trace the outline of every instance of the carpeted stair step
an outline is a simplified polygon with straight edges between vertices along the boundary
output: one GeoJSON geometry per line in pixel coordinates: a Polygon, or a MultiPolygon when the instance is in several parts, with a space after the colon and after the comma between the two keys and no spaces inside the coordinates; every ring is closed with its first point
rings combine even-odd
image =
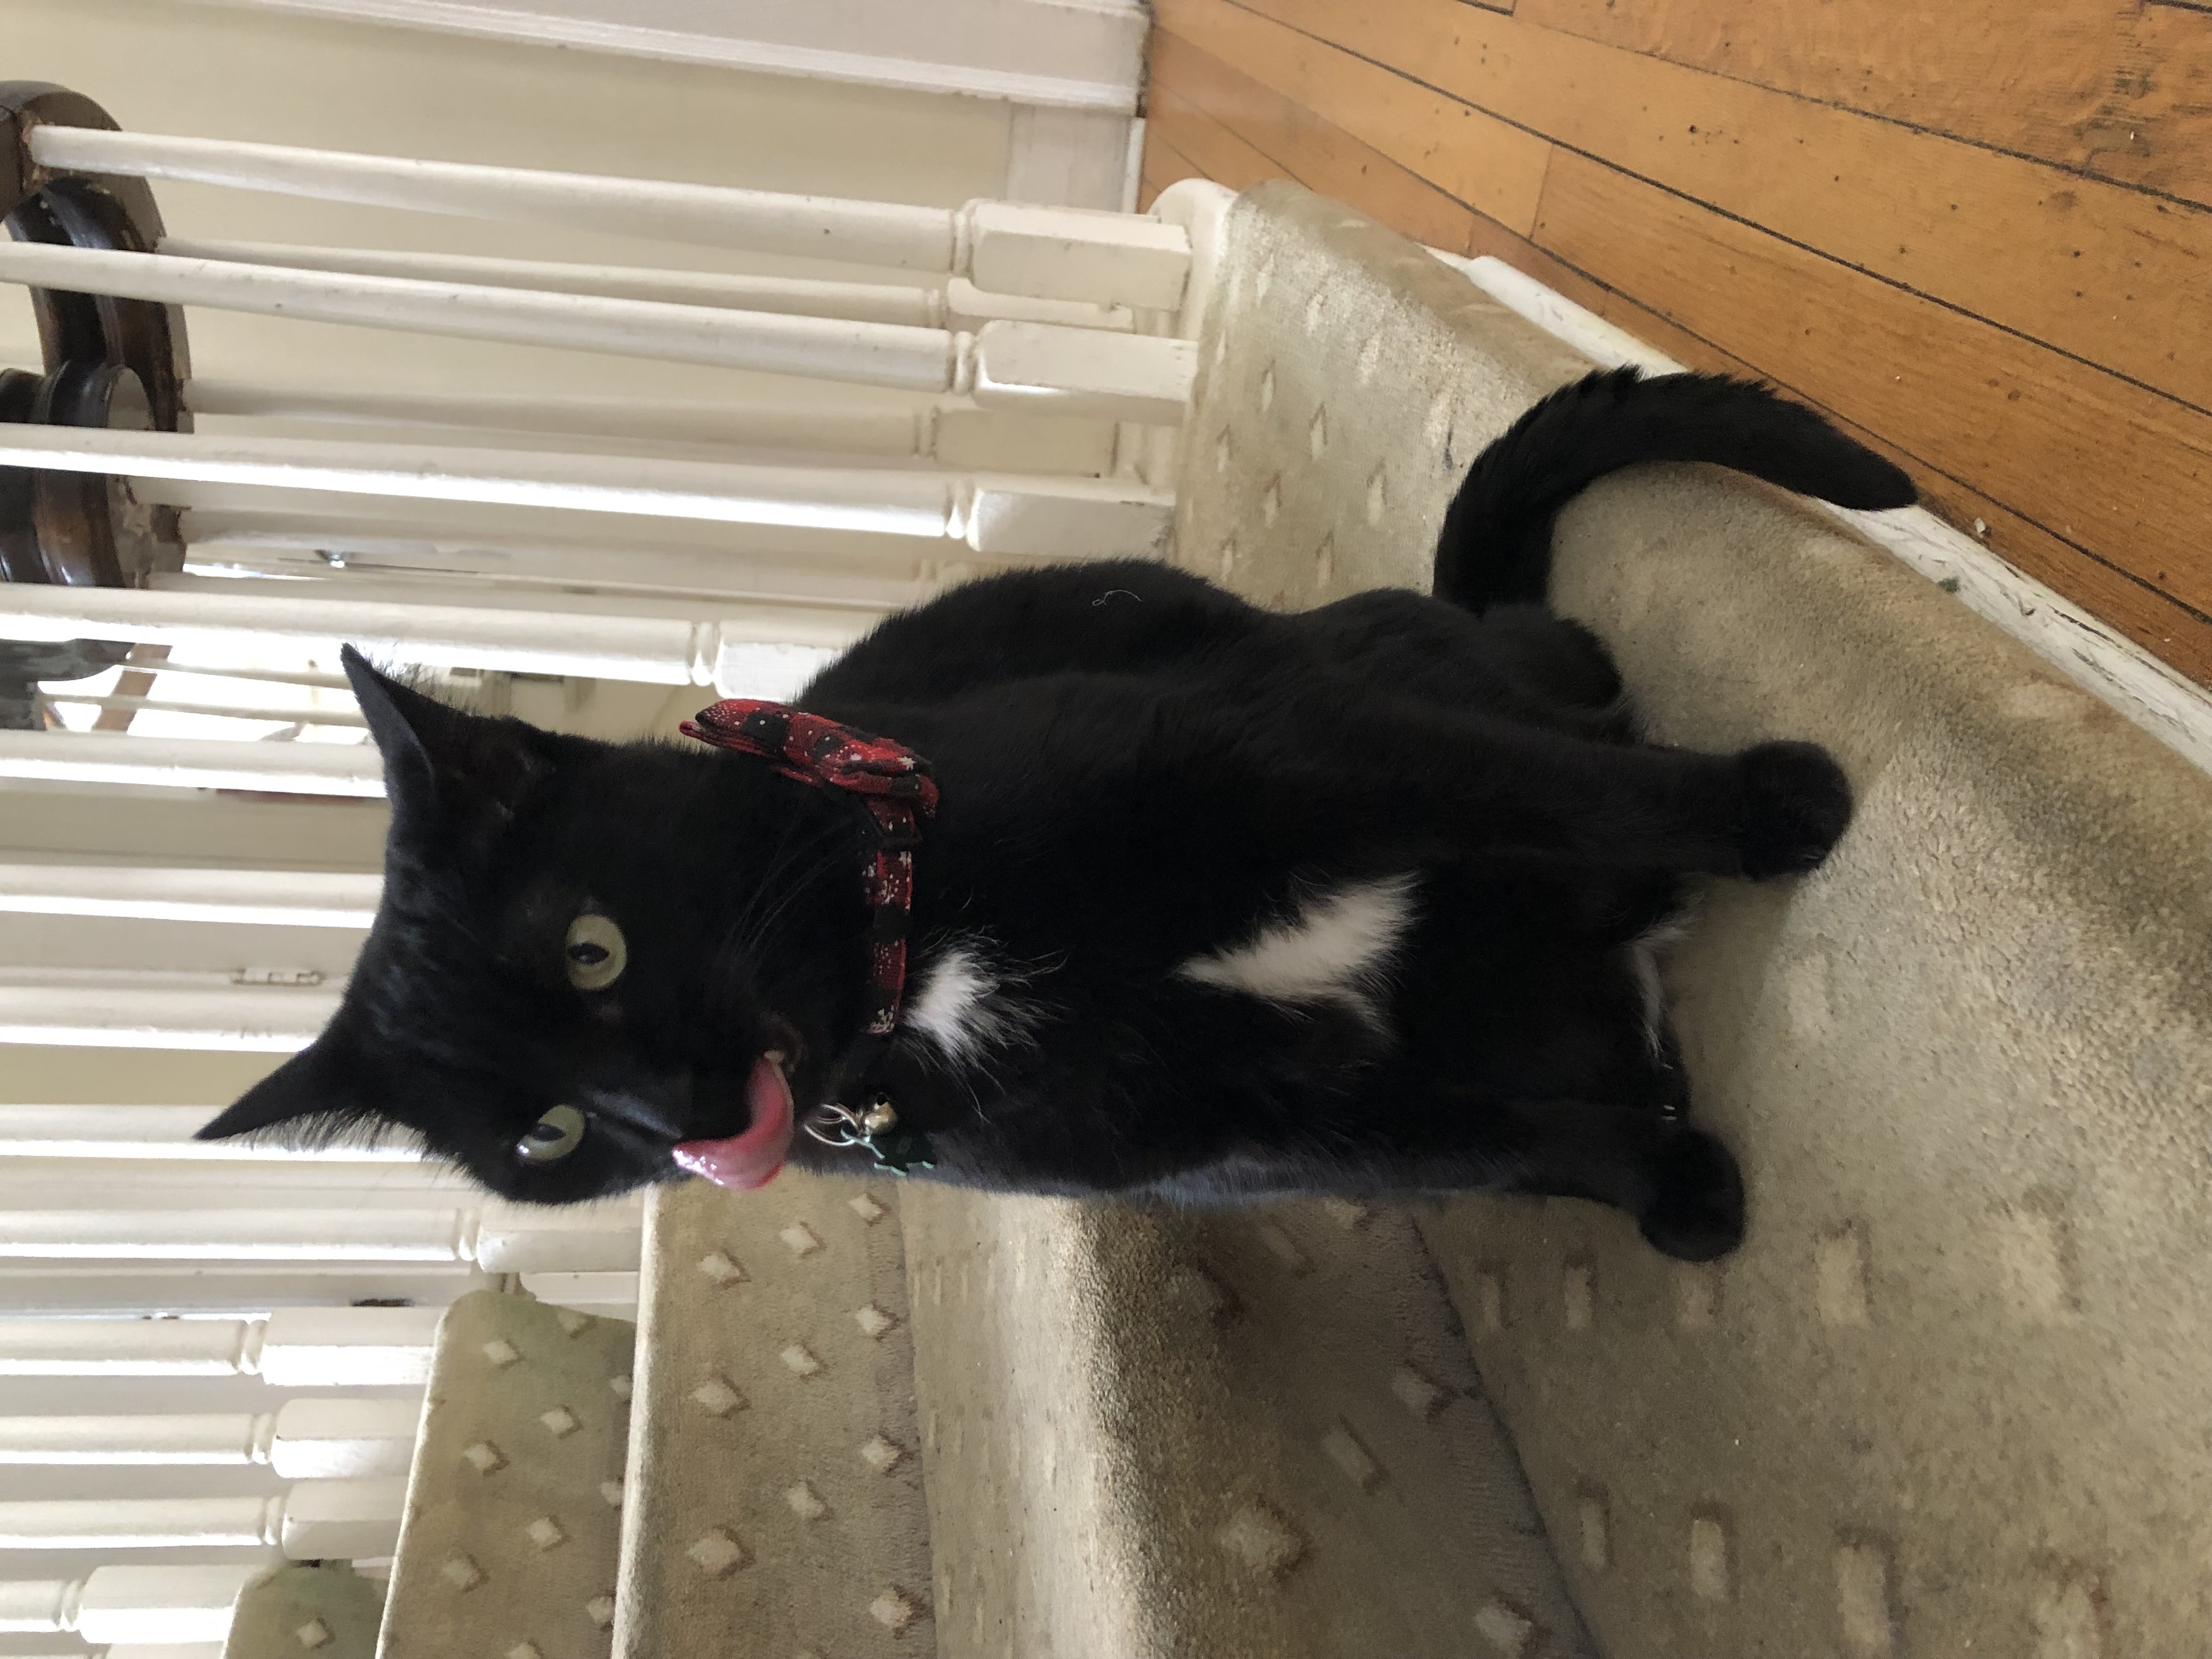
{"type": "Polygon", "coordinates": [[[760,1191],[735,1193],[696,1182],[657,1192],[647,1213],[631,1485],[624,1518],[616,1654],[629,1659],[709,1653],[742,1659],[786,1659],[805,1652],[840,1659],[915,1659],[937,1652],[898,1189],[892,1182],[814,1178],[789,1170],[760,1191]]]}
{"type": "Polygon", "coordinates": [[[380,1646],[381,1659],[478,1655],[504,1659],[605,1659],[611,1651],[635,1332],[631,1324],[495,1291],[477,1291],[455,1301],[441,1324],[380,1646]]]}

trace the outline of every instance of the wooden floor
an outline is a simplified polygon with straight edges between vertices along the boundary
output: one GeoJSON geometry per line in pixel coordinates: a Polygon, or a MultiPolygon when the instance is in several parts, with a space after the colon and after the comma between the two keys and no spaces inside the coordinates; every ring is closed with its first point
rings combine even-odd
{"type": "Polygon", "coordinates": [[[1911,469],[1935,510],[2202,683],[2212,680],[2212,0],[1156,0],[1145,191],[1196,174],[1236,187],[1286,175],[1440,248],[1498,256],[1694,367],[1761,374],[1825,409],[1911,469]]]}

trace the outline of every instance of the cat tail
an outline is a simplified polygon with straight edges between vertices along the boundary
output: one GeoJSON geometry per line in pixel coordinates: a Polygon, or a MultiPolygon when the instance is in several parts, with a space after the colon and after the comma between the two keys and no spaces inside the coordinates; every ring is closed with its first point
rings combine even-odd
{"type": "Polygon", "coordinates": [[[1433,592],[1477,614],[1496,604],[1542,603],[1547,593],[1553,525],[1560,508],[1588,485],[1616,470],[1650,461],[1703,462],[1729,467],[1794,491],[1852,508],[1881,509],[1911,505],[1916,489],[1905,472],[1843,434],[1809,408],[1784,399],[1763,386],[1723,376],[1685,374],[1644,379],[1635,367],[1593,373],[1540,401],[1477,457],[1446,514],[1436,554],[1433,592]]]}

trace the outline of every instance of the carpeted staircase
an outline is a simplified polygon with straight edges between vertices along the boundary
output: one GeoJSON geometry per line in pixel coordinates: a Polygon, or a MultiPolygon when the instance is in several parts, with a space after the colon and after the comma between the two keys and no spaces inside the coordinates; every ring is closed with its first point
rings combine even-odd
{"type": "MultiPolygon", "coordinates": [[[[1312,1203],[1201,1216],[787,1176],[757,1195],[671,1188],[653,1205],[635,1373],[625,1330],[507,1297],[471,1297],[447,1324],[380,1652],[535,1659],[892,1655],[1131,1659],[1419,1656],[2106,1659],[2198,1653],[2212,1612],[2212,781],[1899,562],[1797,502],[1714,472],[1656,468],[1602,484],[1562,519],[1556,599],[1611,641],[1660,738],[1716,747],[1787,735],[1827,743],[1854,776],[1861,816],[1831,864],[1796,887],[1716,887],[1668,972],[1700,1110],[1743,1158],[1753,1200],[1747,1245],[1711,1267],[1662,1261],[1617,1213],[1574,1203],[1481,1199],[1399,1209],[1312,1203]],[[625,1484],[618,1378],[634,1374],[625,1484]]],[[[1295,185],[1266,185],[1234,209],[1184,446],[1176,558],[1270,603],[1298,607],[1371,585],[1416,583],[1456,473],[1522,407],[1588,365],[1419,249],[1295,185]]]]}

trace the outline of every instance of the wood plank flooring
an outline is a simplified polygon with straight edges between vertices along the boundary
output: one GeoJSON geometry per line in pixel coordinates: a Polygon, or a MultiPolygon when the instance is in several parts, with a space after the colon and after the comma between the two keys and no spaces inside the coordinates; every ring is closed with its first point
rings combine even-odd
{"type": "Polygon", "coordinates": [[[1270,177],[1291,177],[1437,247],[1499,256],[1692,366],[1760,374],[1834,415],[1912,470],[1934,509],[2204,684],[2212,684],[2212,8],[2149,0],[1156,0],[1146,191],[1195,174],[1241,188],[1270,177]]]}

